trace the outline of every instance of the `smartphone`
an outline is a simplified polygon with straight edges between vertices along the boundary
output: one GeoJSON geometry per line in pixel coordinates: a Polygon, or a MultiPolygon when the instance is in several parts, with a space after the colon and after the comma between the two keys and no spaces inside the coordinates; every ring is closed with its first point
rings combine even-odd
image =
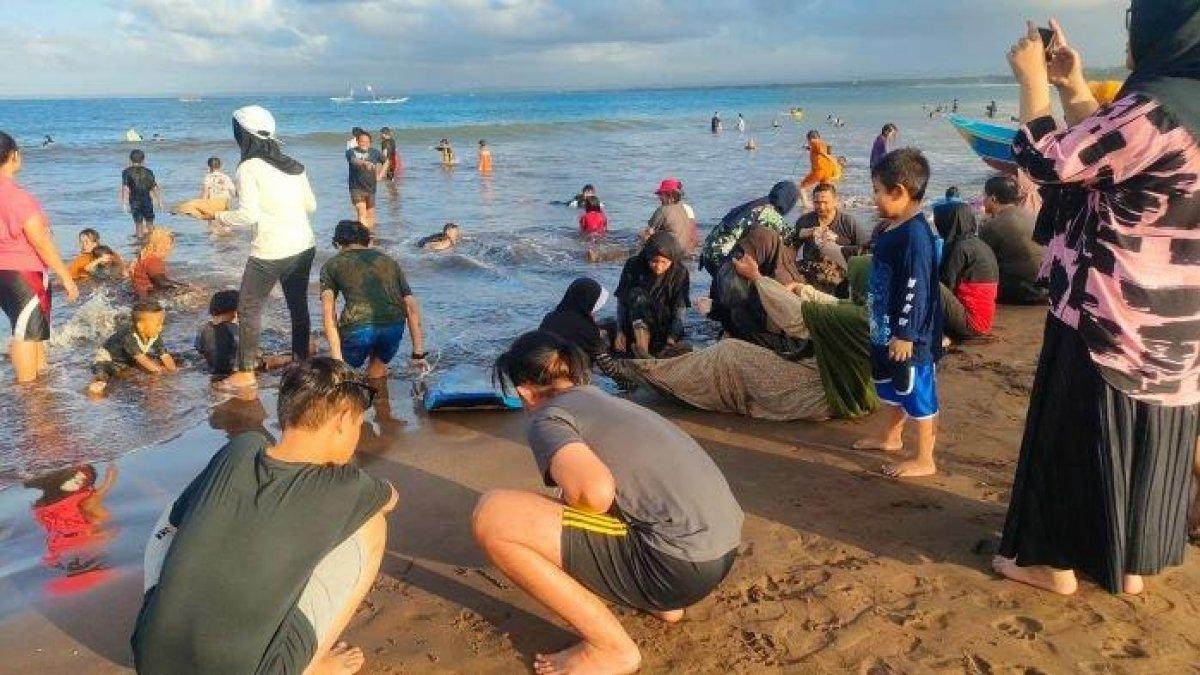
{"type": "Polygon", "coordinates": [[[1053,29],[1040,27],[1039,26],[1038,31],[1046,51],[1047,58],[1049,59],[1051,52],[1051,45],[1056,33],[1053,29]]]}

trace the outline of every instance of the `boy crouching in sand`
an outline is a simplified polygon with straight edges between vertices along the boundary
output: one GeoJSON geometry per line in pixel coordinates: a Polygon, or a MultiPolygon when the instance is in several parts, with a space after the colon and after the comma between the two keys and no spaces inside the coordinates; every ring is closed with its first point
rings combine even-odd
{"type": "Polygon", "coordinates": [[[132,368],[137,368],[150,373],[175,372],[177,367],[171,355],[164,350],[161,337],[166,314],[160,304],[154,301],[143,301],[133,305],[130,325],[120,329],[106,341],[98,351],[92,366],[93,378],[86,391],[92,396],[104,395],[109,380],[132,368]]]}
{"type": "Polygon", "coordinates": [[[894,478],[929,476],[937,472],[934,454],[938,405],[934,362],[941,356],[942,312],[933,232],[920,206],[930,177],[929,163],[916,149],[900,149],[887,154],[871,169],[875,202],[880,217],[888,223],[874,245],[868,297],[872,370],[878,397],[891,407],[891,419],[883,437],[860,440],[854,447],[899,453],[903,448],[902,434],[906,419],[913,418],[917,431],[917,445],[915,458],[885,465],[881,471],[894,478]]]}
{"type": "Polygon", "coordinates": [[[245,432],[227,443],[159,518],[147,547],[145,558],[145,596],[131,640],[137,673],[148,675],[187,673],[354,673],[363,667],[364,653],[338,640],[377,576],[386,541],[386,515],[396,507],[397,494],[388,482],[372,477],[352,463],[366,411],[371,406],[376,392],[345,365],[320,356],[289,368],[282,377],[277,406],[282,437],[275,445],[259,431],[245,432]]]}
{"type": "Polygon", "coordinates": [[[730,571],[740,543],[743,513],[719,468],[691,437],[657,413],[588,385],[589,373],[584,354],[551,333],[540,331],[523,334],[495,364],[497,378],[514,386],[530,415],[528,442],[546,485],[562,488],[561,502],[526,490],[493,490],[481,497],[473,516],[474,537],[491,561],[522,589],[567,621],[582,636],[582,642],[566,651],[535,657],[535,673],[632,673],[640,666],[639,648],[605,604],[605,600],[647,612],[670,624],[682,620],[685,609],[709,595],[730,571]]]}
{"type": "MultiPolygon", "coordinates": [[[[214,381],[223,379],[233,374],[236,370],[238,343],[237,309],[239,300],[239,292],[235,290],[222,290],[213,294],[210,300],[209,309],[210,319],[198,331],[194,345],[197,352],[204,358],[206,366],[214,381]]],[[[288,354],[264,355],[260,360],[258,370],[262,371],[271,370],[291,364],[294,358],[289,353],[288,354]]]]}

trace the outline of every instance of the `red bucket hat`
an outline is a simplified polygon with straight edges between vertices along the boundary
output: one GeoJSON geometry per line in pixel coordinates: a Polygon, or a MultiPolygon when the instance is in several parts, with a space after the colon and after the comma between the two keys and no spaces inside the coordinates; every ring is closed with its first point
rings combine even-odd
{"type": "Polygon", "coordinates": [[[667,178],[662,180],[655,194],[659,195],[671,192],[678,192],[682,193],[683,189],[682,182],[674,178],[667,178]]]}

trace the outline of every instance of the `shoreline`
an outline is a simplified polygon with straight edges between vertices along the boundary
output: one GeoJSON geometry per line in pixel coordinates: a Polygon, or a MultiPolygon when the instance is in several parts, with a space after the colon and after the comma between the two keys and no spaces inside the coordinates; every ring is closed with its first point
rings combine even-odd
{"type": "MultiPolygon", "coordinates": [[[[1067,599],[1001,580],[988,567],[1003,520],[1042,330],[1043,309],[1006,307],[997,315],[996,342],[968,346],[943,360],[939,384],[944,420],[938,442],[939,476],[896,482],[876,473],[885,456],[848,448],[853,441],[885,421],[879,413],[860,421],[778,423],[685,409],[641,391],[633,399],[666,415],[699,441],[719,464],[747,514],[740,555],[728,579],[673,627],[623,609],[617,614],[644,652],[643,672],[838,672],[881,673],[1183,672],[1200,660],[1200,641],[1193,634],[1200,617],[1200,565],[1191,554],[1183,565],[1149,581],[1142,597],[1111,596],[1089,582],[1067,599]]],[[[543,490],[525,441],[521,413],[416,413],[405,381],[389,380],[392,419],[371,417],[358,452],[362,467],[397,486],[401,502],[389,520],[388,548],[379,577],[344,638],[364,649],[367,673],[444,672],[527,672],[533,653],[565,647],[575,639],[563,625],[488,566],[470,538],[469,517],[480,494],[493,486],[543,490]]],[[[64,590],[50,583],[61,575],[41,564],[44,534],[28,513],[34,490],[0,489],[0,538],[4,540],[0,609],[0,657],[13,672],[124,673],[130,665],[128,638],[141,597],[141,549],[159,512],[224,442],[226,429],[252,428],[273,415],[273,399],[262,408],[234,402],[170,441],[121,456],[116,485],[106,502],[115,532],[106,544],[109,572],[89,589],[64,590]]]]}

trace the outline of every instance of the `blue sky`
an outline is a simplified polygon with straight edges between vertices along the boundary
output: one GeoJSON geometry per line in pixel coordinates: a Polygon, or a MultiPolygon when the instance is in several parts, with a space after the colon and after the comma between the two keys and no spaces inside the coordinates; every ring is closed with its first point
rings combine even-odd
{"type": "Polygon", "coordinates": [[[1043,25],[1051,14],[1058,17],[1091,66],[1119,65],[1124,54],[1123,0],[548,0],[4,0],[5,20],[0,29],[0,97],[256,93],[329,93],[370,82],[387,95],[416,91],[774,83],[899,77],[995,74],[1006,72],[1004,53],[1030,16],[1043,25]]]}

